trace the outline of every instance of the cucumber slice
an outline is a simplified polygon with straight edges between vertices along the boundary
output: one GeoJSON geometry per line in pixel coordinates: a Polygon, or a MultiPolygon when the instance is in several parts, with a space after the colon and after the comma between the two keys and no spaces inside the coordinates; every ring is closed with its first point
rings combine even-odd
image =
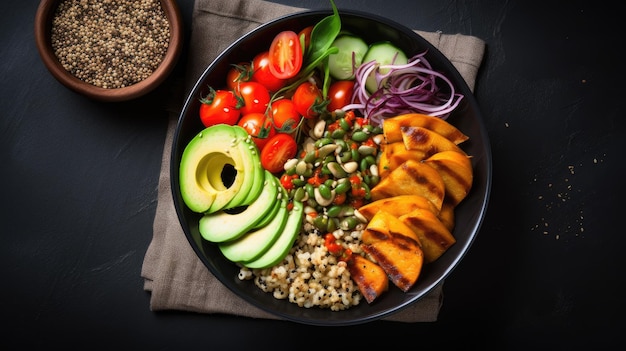
{"type": "Polygon", "coordinates": [[[338,53],[330,55],[328,60],[329,72],[332,77],[338,80],[346,80],[354,78],[354,71],[362,62],[364,56],[368,50],[368,46],[364,40],[356,36],[348,34],[346,34],[336,38],[331,46],[338,48],[338,53]],[[354,65],[353,67],[353,52],[354,54],[354,65]]]}
{"type": "MultiPolygon", "coordinates": [[[[387,65],[391,64],[398,65],[408,64],[408,59],[405,53],[401,49],[389,42],[384,41],[372,44],[369,48],[364,57],[362,62],[365,63],[375,60],[380,65],[387,65]]],[[[367,91],[371,93],[375,92],[378,88],[378,83],[375,79],[375,71],[367,77],[366,86],[367,91]]],[[[383,74],[388,72],[388,69],[378,69],[379,73],[383,74]]]]}

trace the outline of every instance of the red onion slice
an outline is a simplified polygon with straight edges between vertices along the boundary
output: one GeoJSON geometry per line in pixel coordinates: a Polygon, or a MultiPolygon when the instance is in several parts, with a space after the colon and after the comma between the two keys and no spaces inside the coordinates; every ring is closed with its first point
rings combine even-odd
{"type": "Polygon", "coordinates": [[[426,51],[412,57],[407,64],[399,65],[379,65],[374,61],[364,63],[356,69],[356,81],[351,104],[344,106],[343,110],[356,110],[367,119],[374,123],[380,124],[384,118],[407,113],[421,113],[439,117],[445,119],[459,104],[464,95],[456,92],[454,85],[445,75],[434,70],[424,56],[426,51]],[[365,87],[366,78],[374,73],[378,87],[374,93],[370,94],[365,87]],[[438,80],[443,82],[448,89],[443,89],[436,84],[438,80]],[[388,69],[386,73],[379,72],[388,69]]]}

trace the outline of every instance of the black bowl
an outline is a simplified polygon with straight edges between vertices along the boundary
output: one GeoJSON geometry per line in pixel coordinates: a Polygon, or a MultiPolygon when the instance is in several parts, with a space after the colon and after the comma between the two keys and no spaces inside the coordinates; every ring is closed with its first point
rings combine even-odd
{"type": "Polygon", "coordinates": [[[249,60],[258,53],[267,48],[276,34],[284,30],[297,30],[316,23],[333,12],[329,10],[315,10],[288,15],[264,24],[236,41],[217,57],[201,75],[186,101],[178,122],[171,155],[171,183],[175,207],[184,232],[195,252],[210,271],[227,287],[245,300],[261,309],[288,320],[311,325],[354,325],[376,320],[389,316],[417,302],[445,279],[458,264],[470,247],[478,232],[486,210],[491,183],[491,155],[489,143],[478,105],[465,81],[447,58],[427,41],[409,28],[379,16],[357,11],[339,10],[343,27],[364,37],[369,42],[388,40],[397,45],[410,57],[427,49],[427,58],[434,68],[445,73],[465,97],[448,120],[469,136],[469,140],[462,144],[463,149],[471,156],[474,170],[474,182],[470,193],[456,209],[456,228],[453,233],[457,241],[447,252],[434,262],[425,266],[416,284],[406,294],[390,284],[389,290],[370,306],[364,301],[359,305],[343,311],[334,312],[327,309],[303,308],[284,300],[279,300],[257,288],[252,281],[242,281],[237,278],[239,267],[224,258],[217,246],[202,239],[198,230],[199,214],[191,212],[183,203],[179,189],[179,178],[178,169],[183,151],[188,142],[203,128],[198,116],[199,103],[198,98],[207,86],[222,86],[230,64],[249,60]]]}

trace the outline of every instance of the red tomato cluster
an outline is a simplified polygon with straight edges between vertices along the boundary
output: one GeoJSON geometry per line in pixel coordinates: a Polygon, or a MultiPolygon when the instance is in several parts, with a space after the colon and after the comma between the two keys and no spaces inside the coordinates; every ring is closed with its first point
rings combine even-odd
{"type": "Polygon", "coordinates": [[[328,99],[323,98],[321,90],[314,81],[306,81],[294,87],[290,87],[302,66],[305,49],[309,42],[312,27],[307,27],[299,33],[284,31],[276,35],[268,50],[259,53],[249,62],[242,62],[232,65],[226,76],[225,88],[218,90],[212,89],[206,97],[202,98],[199,113],[202,123],[207,127],[218,124],[240,125],[250,134],[260,151],[262,166],[274,174],[283,171],[284,163],[295,156],[298,146],[294,138],[295,132],[303,119],[317,118],[326,108],[331,111],[348,103],[352,93],[353,81],[334,82],[330,87],[328,99]],[[283,94],[274,94],[284,88],[290,88],[283,94]]]}

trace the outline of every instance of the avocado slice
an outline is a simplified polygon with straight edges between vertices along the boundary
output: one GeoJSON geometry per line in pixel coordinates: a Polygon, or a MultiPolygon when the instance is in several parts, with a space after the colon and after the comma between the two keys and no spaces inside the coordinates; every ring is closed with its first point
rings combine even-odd
{"type": "Polygon", "coordinates": [[[268,171],[264,171],[265,184],[261,193],[255,200],[242,211],[237,213],[231,213],[223,210],[213,213],[208,213],[201,217],[199,223],[199,232],[205,240],[213,242],[223,242],[236,239],[249,231],[272,210],[280,192],[281,187],[277,178],[268,171]]]}
{"type": "MultiPolygon", "coordinates": [[[[253,177],[253,181],[241,188],[237,193],[223,208],[228,209],[251,204],[259,195],[262,190],[264,179],[264,169],[260,161],[260,154],[256,145],[244,128],[234,128],[237,135],[236,144],[244,158],[243,163],[239,167],[235,166],[235,171],[239,173],[250,173],[249,177],[253,177]]],[[[247,174],[243,176],[249,176],[247,174]]]]}
{"type": "MultiPolygon", "coordinates": [[[[260,157],[259,160],[255,165],[255,173],[253,185],[247,195],[243,200],[241,204],[243,205],[252,203],[261,192],[264,184],[264,169],[261,163],[260,164],[260,157]]],[[[261,154],[260,153],[255,145],[252,146],[254,149],[250,152],[255,152],[257,156],[261,154]]],[[[254,144],[254,142],[250,140],[250,142],[254,144]]]]}
{"type": "Polygon", "coordinates": [[[246,262],[242,262],[242,265],[249,268],[266,268],[274,266],[283,260],[293,245],[300,232],[303,218],[304,207],[301,202],[293,201],[294,206],[288,215],[287,221],[281,235],[278,238],[267,251],[257,258],[246,262]]]}
{"type": "Polygon", "coordinates": [[[179,168],[179,179],[181,195],[184,202],[192,211],[200,213],[211,213],[221,210],[227,206],[234,207],[241,205],[232,198],[242,201],[244,196],[239,194],[247,194],[256,189],[256,196],[261,190],[254,187],[261,166],[258,152],[250,148],[247,132],[242,127],[223,124],[218,124],[206,128],[200,132],[188,143],[183,152],[179,168]],[[230,176],[225,175],[229,169],[233,171],[230,176]]]}
{"type": "MultiPolygon", "coordinates": [[[[264,218],[263,218],[252,227],[252,229],[257,229],[266,226],[276,215],[281,206],[281,201],[276,201],[276,202],[272,207],[271,211],[268,212],[264,218]]],[[[280,196],[286,196],[284,195],[278,195],[279,200],[283,198],[280,196]]],[[[281,190],[279,187],[279,191],[281,190]]]]}
{"type": "MultiPolygon", "coordinates": [[[[271,211],[251,229],[257,229],[266,225],[271,221],[278,211],[281,205],[281,201],[276,201],[276,203],[271,211]]],[[[279,200],[283,199],[288,199],[289,195],[285,189],[281,184],[279,179],[276,178],[278,189],[280,193],[277,195],[279,200]]]]}
{"type": "Polygon", "coordinates": [[[265,252],[276,240],[281,234],[287,219],[289,211],[287,208],[287,198],[283,198],[280,202],[279,208],[276,214],[267,225],[257,229],[252,230],[235,240],[219,243],[218,246],[224,256],[231,261],[236,262],[253,260],[265,252]]]}

